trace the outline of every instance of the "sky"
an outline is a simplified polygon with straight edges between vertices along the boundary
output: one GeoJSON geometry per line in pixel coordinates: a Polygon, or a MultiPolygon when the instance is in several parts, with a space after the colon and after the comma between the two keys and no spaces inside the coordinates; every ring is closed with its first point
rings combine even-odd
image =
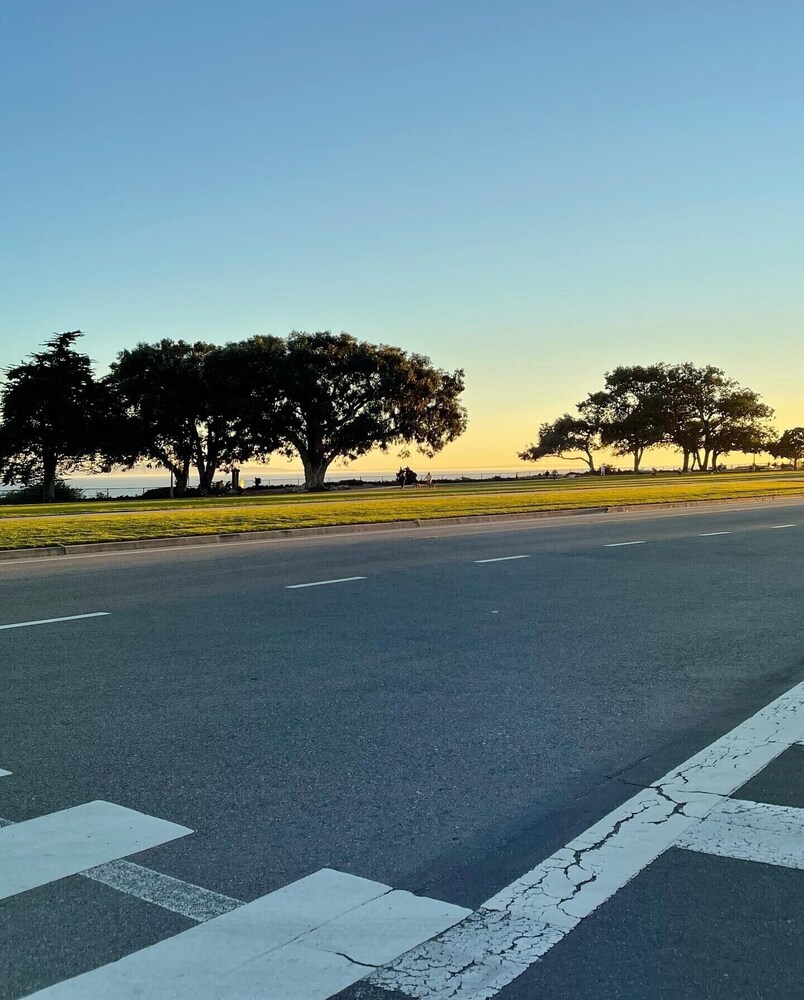
{"type": "MultiPolygon", "coordinates": [[[[773,0],[545,0],[358,2],[295,0],[4,0],[0,7],[0,369],[18,361],[55,332],[78,328],[101,372],[122,348],[164,336],[221,343],[263,333],[329,329],[427,354],[440,368],[465,368],[470,430],[435,460],[439,468],[512,468],[542,421],[554,419],[601,385],[604,372],[620,364],[691,361],[719,365],[775,406],[778,428],[804,424],[804,281],[804,59],[804,5],[773,0]]],[[[358,468],[388,468],[388,457],[371,455],[358,468]]]]}

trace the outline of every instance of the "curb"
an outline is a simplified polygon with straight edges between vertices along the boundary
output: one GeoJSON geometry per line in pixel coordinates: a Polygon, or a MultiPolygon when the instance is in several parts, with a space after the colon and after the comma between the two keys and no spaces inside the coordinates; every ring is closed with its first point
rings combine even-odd
{"type": "Polygon", "coordinates": [[[689,508],[738,503],[759,503],[797,497],[804,500],[804,496],[797,494],[774,494],[754,497],[723,498],[688,501],[677,501],[525,512],[506,514],[471,515],[435,518],[424,518],[399,521],[278,529],[234,533],[185,536],[173,536],[161,538],[55,545],[43,547],[0,550],[0,562],[108,552],[119,552],[166,548],[334,535],[355,534],[467,524],[500,523],[614,513],[630,513],[642,511],[689,508]]]}

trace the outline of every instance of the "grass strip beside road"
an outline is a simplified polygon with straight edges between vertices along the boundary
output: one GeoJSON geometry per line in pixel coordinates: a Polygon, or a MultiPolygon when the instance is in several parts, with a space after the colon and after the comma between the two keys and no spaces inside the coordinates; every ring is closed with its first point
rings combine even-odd
{"type": "Polygon", "coordinates": [[[315,503],[299,498],[221,506],[210,504],[168,510],[105,511],[88,516],[84,513],[0,518],[0,549],[13,549],[63,544],[205,535],[294,528],[372,523],[445,517],[533,512],[674,501],[723,500],[770,495],[804,496],[804,478],[795,475],[775,474],[764,476],[730,475],[679,480],[663,479],[625,483],[613,481],[595,486],[587,479],[583,490],[557,483],[549,489],[507,490],[501,485],[494,491],[463,493],[385,490],[379,495],[331,499],[318,497],[315,503]]]}

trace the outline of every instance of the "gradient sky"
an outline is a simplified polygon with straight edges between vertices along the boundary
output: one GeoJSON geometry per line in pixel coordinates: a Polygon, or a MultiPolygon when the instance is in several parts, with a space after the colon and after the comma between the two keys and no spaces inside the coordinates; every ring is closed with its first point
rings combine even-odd
{"type": "MultiPolygon", "coordinates": [[[[331,2],[259,0],[5,0],[0,7],[1,181],[0,367],[15,362],[55,331],[82,328],[85,349],[104,367],[124,346],[165,336],[221,342],[261,333],[332,329],[426,353],[440,366],[466,368],[470,431],[438,458],[439,467],[517,467],[516,452],[533,439],[538,424],[567,410],[617,364],[688,360],[716,364],[766,396],[782,427],[804,423],[804,281],[804,59],[804,7],[798,2],[739,0],[614,0],[331,2]]],[[[361,462],[360,469],[390,465],[381,455],[361,462]]]]}

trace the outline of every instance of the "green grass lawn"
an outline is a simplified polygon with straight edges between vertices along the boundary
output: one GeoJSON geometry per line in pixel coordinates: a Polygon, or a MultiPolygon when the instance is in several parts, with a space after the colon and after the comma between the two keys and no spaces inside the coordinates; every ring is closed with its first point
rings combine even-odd
{"type": "Polygon", "coordinates": [[[433,490],[379,488],[332,494],[294,495],[163,501],[105,502],[22,507],[0,506],[0,549],[48,546],[55,544],[212,534],[458,516],[496,514],[661,502],[736,498],[777,494],[804,495],[804,473],[727,474],[712,476],[611,477],[607,479],[547,480],[522,480],[509,483],[477,483],[440,486],[433,490]]]}

